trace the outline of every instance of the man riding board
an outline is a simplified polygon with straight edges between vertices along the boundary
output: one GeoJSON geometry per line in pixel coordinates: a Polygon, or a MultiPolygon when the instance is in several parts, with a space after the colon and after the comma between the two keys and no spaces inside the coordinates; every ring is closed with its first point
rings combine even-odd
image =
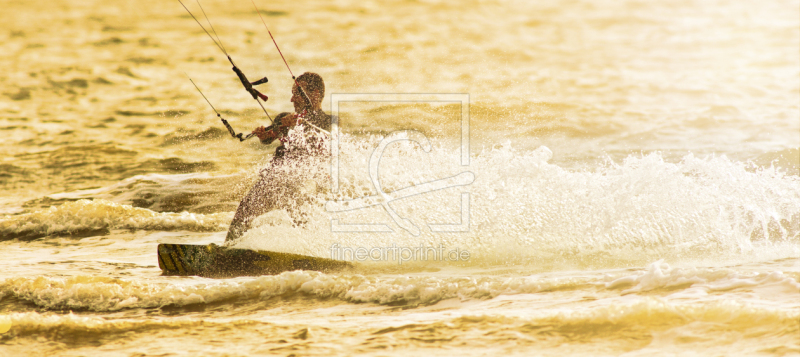
{"type": "Polygon", "coordinates": [[[312,136],[320,134],[311,125],[329,132],[331,127],[331,116],[322,111],[321,105],[325,92],[324,82],[321,76],[315,73],[307,72],[298,77],[292,88],[292,101],[296,113],[283,112],[277,116],[272,126],[255,128],[254,132],[264,144],[269,144],[278,138],[282,144],[277,148],[269,166],[260,173],[261,177],[239,204],[226,237],[227,242],[238,238],[251,228],[253,219],[274,209],[285,209],[294,214],[300,202],[299,181],[304,179],[302,170],[297,169],[297,165],[310,164],[328,155],[327,149],[322,141],[312,136]],[[306,135],[307,139],[302,144],[291,141],[294,136],[288,135],[288,131],[300,124],[312,124],[304,126],[304,133],[295,133],[295,135],[306,135]]]}

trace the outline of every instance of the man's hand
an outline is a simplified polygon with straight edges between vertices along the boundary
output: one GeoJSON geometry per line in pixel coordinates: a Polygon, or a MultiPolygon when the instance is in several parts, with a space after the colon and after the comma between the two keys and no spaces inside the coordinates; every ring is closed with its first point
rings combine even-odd
{"type": "Polygon", "coordinates": [[[256,128],[253,132],[262,142],[266,142],[267,143],[271,142],[277,138],[277,136],[274,132],[273,130],[268,130],[263,126],[256,128]]]}

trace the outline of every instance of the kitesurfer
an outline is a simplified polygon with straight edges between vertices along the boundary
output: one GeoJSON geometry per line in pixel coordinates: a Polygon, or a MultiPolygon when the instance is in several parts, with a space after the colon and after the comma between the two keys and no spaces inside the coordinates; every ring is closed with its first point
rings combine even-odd
{"type": "Polygon", "coordinates": [[[298,77],[293,85],[291,101],[294,105],[295,113],[282,113],[277,116],[274,124],[267,127],[259,127],[253,131],[263,144],[269,144],[278,139],[282,144],[277,148],[269,166],[261,171],[259,179],[240,203],[229,228],[225,242],[238,238],[251,227],[253,219],[274,209],[284,209],[292,215],[296,223],[301,223],[302,219],[297,209],[304,201],[300,191],[301,183],[317,177],[307,177],[318,170],[299,169],[304,165],[319,165],[328,155],[328,147],[320,137],[320,133],[307,125],[303,125],[303,133],[296,133],[290,136],[288,132],[299,124],[310,124],[329,132],[331,127],[331,117],[320,108],[325,92],[324,81],[319,74],[307,72],[298,77]],[[303,137],[303,143],[292,142],[293,138],[303,137]]]}

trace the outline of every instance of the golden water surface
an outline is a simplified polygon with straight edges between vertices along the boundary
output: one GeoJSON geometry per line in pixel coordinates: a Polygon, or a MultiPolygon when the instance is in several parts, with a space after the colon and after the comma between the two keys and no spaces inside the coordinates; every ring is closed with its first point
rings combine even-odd
{"type": "MultiPolygon", "coordinates": [[[[471,252],[469,261],[364,262],[358,270],[336,273],[297,271],[271,276],[218,279],[160,276],[155,253],[157,243],[222,243],[238,203],[267,164],[276,146],[232,139],[189,80],[190,76],[222,115],[244,134],[270,121],[242,88],[225,56],[177,1],[1,0],[0,10],[0,355],[218,356],[259,355],[305,356],[506,355],[800,355],[800,1],[760,1],[514,1],[510,0],[256,1],[293,73],[318,72],[327,83],[323,110],[332,111],[332,95],[434,93],[469,97],[469,166],[460,166],[462,103],[344,101],[338,111],[343,138],[339,197],[325,190],[299,209],[307,223],[299,226],[283,209],[266,214],[236,246],[330,257],[331,247],[446,246],[471,252]],[[325,200],[377,195],[366,169],[376,143],[391,131],[416,129],[432,140],[434,149],[427,154],[417,145],[393,144],[381,160],[381,184],[389,192],[470,171],[475,183],[394,201],[391,206],[423,230],[417,237],[395,224],[380,206],[338,215],[322,209],[325,200]],[[470,193],[468,232],[435,233],[427,225],[464,221],[459,192],[470,193]],[[331,221],[388,225],[392,233],[331,232],[331,221]]],[[[263,105],[271,116],[291,110],[291,76],[249,0],[208,0],[201,3],[226,51],[252,81],[267,75],[269,83],[256,87],[271,98],[263,105]]],[[[210,29],[197,2],[183,2],[210,29]]]]}

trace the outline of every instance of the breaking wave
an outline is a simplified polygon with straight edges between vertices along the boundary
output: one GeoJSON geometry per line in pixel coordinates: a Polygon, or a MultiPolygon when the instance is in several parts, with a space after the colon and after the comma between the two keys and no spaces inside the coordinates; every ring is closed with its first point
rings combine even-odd
{"type": "Polygon", "coordinates": [[[83,235],[106,231],[113,229],[136,229],[169,231],[174,230],[202,231],[200,232],[225,230],[232,217],[230,213],[201,214],[191,213],[158,213],[147,209],[134,207],[115,203],[104,200],[78,200],[47,209],[25,214],[5,217],[0,221],[0,236],[3,240],[14,239],[28,240],[51,235],[83,235]]]}
{"type": "Polygon", "coordinates": [[[650,264],[646,271],[614,275],[577,277],[551,277],[529,276],[507,277],[482,276],[468,277],[404,276],[384,276],[351,274],[333,275],[310,271],[287,272],[274,276],[218,280],[196,278],[187,280],[149,281],[90,276],[58,277],[19,277],[7,279],[0,284],[0,298],[14,297],[51,310],[75,309],[95,311],[115,311],[123,309],[217,303],[235,299],[255,302],[277,296],[305,295],[323,299],[336,299],[352,303],[426,305],[449,299],[489,299],[499,296],[574,290],[592,290],[614,293],[622,289],[622,294],[648,292],[704,294],[742,289],[755,293],[771,294],[778,288],[791,300],[800,296],[800,274],[775,271],[765,274],[739,272],[731,269],[672,268],[660,261],[650,264]]]}

